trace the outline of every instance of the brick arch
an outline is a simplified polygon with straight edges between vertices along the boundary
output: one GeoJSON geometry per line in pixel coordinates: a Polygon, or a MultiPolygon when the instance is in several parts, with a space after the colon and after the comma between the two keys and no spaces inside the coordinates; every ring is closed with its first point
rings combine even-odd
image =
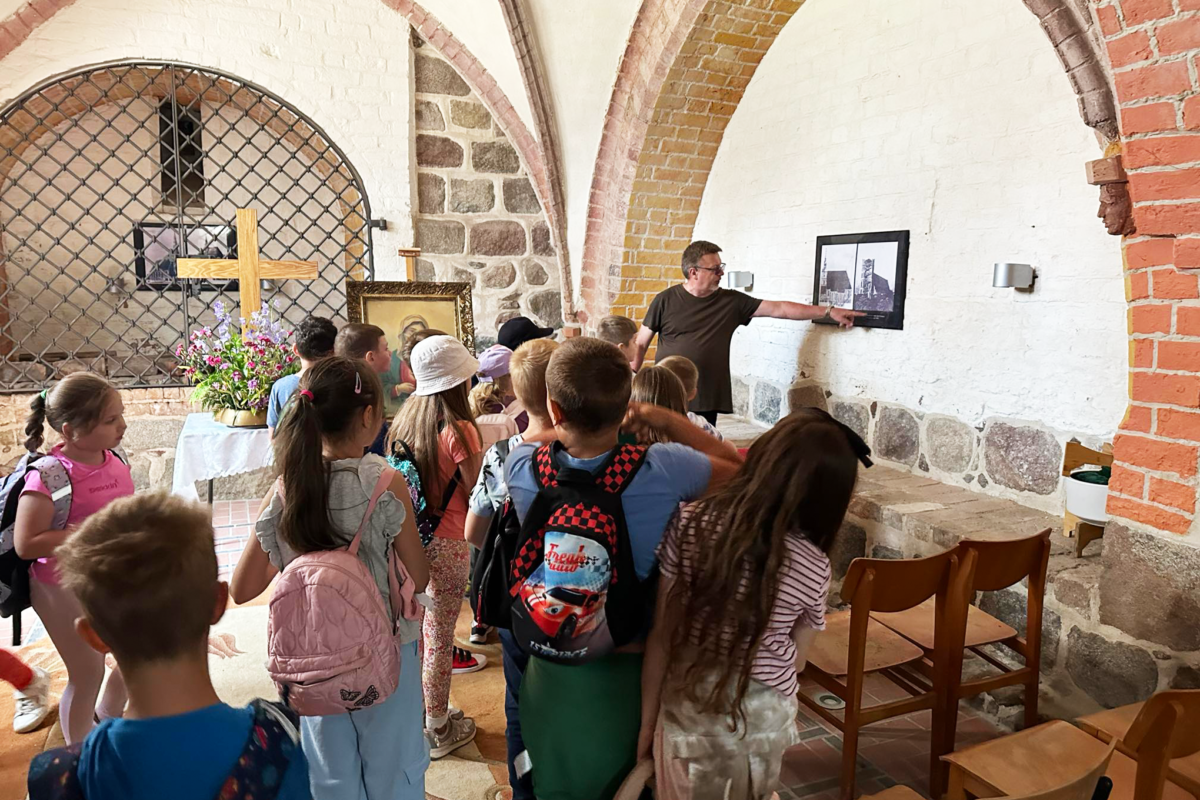
{"type": "MultiPolygon", "coordinates": [[[[574,294],[566,258],[565,225],[565,209],[560,192],[552,191],[552,177],[543,149],[515,110],[504,91],[479,60],[434,16],[413,0],[381,0],[385,5],[404,16],[413,27],[451,62],[496,118],[524,163],[549,222],[560,270],[564,318],[569,322],[575,318],[574,294]]],[[[76,0],[28,0],[0,23],[0,62],[16,49],[39,27],[60,11],[74,4],[76,0]]]]}
{"type": "MultiPolygon", "coordinates": [[[[659,34],[660,46],[636,48],[631,38],[614,93],[614,105],[624,118],[610,111],[602,140],[593,187],[581,281],[582,296],[589,316],[613,313],[638,318],[654,295],[679,279],[679,254],[690,239],[709,173],[726,128],[762,58],[804,0],[709,0],[699,3],[646,1],[634,27],[652,23],[673,5],[676,23],[672,36],[684,32],[677,45],[667,36],[659,34]],[[648,65],[663,69],[667,72],[661,81],[645,80],[648,65]],[[646,117],[645,127],[632,124],[640,110],[646,117]]],[[[1081,118],[1110,142],[1118,137],[1116,105],[1092,18],[1070,0],[1023,0],[1040,22],[1057,53],[1077,98],[1081,118]]]]}

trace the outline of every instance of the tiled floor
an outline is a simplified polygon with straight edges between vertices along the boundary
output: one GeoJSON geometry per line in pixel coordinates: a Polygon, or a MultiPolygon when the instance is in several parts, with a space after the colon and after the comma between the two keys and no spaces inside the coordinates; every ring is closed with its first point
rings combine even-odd
{"type": "MultiPolygon", "coordinates": [[[[856,777],[856,796],[869,795],[898,784],[906,784],[925,797],[929,797],[928,780],[930,761],[930,712],[920,712],[870,725],[860,731],[856,777]]],[[[816,715],[801,711],[798,716],[798,725],[803,742],[785,753],[781,775],[780,800],[837,800],[839,796],[839,779],[842,751],[842,738],[835,728],[817,720],[816,715]]],[[[998,737],[1002,732],[963,704],[960,708],[956,745],[957,749],[998,737]]],[[[864,705],[874,705],[905,697],[904,692],[881,676],[867,676],[864,691],[864,705]]],[[[823,690],[808,682],[800,691],[816,695],[823,690]]]]}
{"type": "Polygon", "coordinates": [[[228,580],[238,560],[248,537],[253,536],[253,521],[262,500],[236,500],[234,501],[218,501],[213,504],[213,516],[214,538],[221,580],[228,580]]]}

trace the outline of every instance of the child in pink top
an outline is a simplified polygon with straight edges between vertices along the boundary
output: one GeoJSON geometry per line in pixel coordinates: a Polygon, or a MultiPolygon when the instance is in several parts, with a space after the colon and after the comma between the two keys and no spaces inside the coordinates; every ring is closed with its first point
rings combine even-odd
{"type": "Polygon", "coordinates": [[[105,672],[103,655],[92,649],[75,631],[75,620],[84,615],[72,593],[60,586],[53,554],[75,526],[114,499],[133,494],[134,488],[129,467],[111,451],[121,443],[126,427],[120,395],[105,379],[90,373],[74,373],[32,401],[27,426],[26,449],[34,453],[42,447],[44,426],[47,422],[64,440],[50,451],[62,463],[72,483],[72,503],[65,530],[52,529],[54,509],[49,491],[35,471],[29,474],[18,502],[13,541],[18,556],[38,561],[31,568],[30,594],[33,607],[68,670],[68,683],[60,701],[60,717],[67,744],[83,741],[98,717],[122,716],[126,700],[124,684],[118,672],[111,675],[99,707],[95,706],[105,672]]]}
{"type": "Polygon", "coordinates": [[[435,603],[431,613],[425,614],[423,676],[427,734],[431,743],[431,758],[438,759],[469,743],[477,733],[473,719],[449,715],[450,675],[482,669],[487,658],[455,647],[454,630],[468,582],[469,548],[464,536],[468,497],[482,465],[481,438],[469,406],[469,382],[480,364],[458,340],[446,335],[435,335],[421,341],[411,349],[411,365],[416,378],[416,389],[395,418],[388,437],[388,453],[394,453],[402,440],[414,454],[428,508],[440,509],[447,490],[454,493],[427,549],[430,565],[429,594],[435,603]]]}

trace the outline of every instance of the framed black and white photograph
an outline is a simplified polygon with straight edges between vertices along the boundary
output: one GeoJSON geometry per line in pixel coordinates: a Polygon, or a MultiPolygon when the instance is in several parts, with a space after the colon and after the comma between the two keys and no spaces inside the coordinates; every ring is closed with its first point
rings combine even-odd
{"type": "MultiPolygon", "coordinates": [[[[864,316],[856,319],[855,326],[899,330],[903,328],[904,306],[909,248],[909,231],[890,231],[817,237],[813,304],[824,307],[833,306],[864,312],[864,316]]],[[[826,324],[837,324],[822,320],[826,324]]]]}
{"type": "MultiPolygon", "coordinates": [[[[179,291],[182,285],[177,277],[176,259],[181,258],[237,259],[236,232],[229,225],[196,225],[187,227],[183,242],[175,226],[156,223],[142,223],[135,226],[133,232],[137,286],[138,290],[179,291]]],[[[237,279],[225,281],[192,280],[192,288],[201,290],[216,289],[232,292],[238,291],[237,279]]]]}

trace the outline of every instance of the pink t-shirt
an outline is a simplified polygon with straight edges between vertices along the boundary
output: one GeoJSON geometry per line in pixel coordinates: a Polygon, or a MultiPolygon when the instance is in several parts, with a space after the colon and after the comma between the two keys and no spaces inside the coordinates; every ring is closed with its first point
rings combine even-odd
{"type": "MultiPolygon", "coordinates": [[[[439,434],[439,486],[445,487],[457,468],[464,461],[472,456],[482,452],[482,444],[475,427],[467,423],[460,423],[462,432],[472,447],[464,449],[452,430],[448,426],[439,434]]],[[[458,485],[442,519],[435,532],[437,538],[463,540],[469,494],[475,483],[460,475],[458,485]]]]}
{"type": "MultiPolygon", "coordinates": [[[[77,525],[113,500],[134,494],[134,488],[130,468],[111,452],[106,452],[102,465],[89,465],[74,461],[63,455],[61,444],[52,449],[50,454],[59,459],[71,479],[72,491],[72,502],[67,521],[68,527],[77,525]]],[[[44,583],[58,584],[58,577],[54,557],[38,559],[30,568],[31,576],[44,583]]],[[[36,470],[29,470],[21,496],[33,492],[50,496],[50,492],[45,486],[36,470]]]]}

